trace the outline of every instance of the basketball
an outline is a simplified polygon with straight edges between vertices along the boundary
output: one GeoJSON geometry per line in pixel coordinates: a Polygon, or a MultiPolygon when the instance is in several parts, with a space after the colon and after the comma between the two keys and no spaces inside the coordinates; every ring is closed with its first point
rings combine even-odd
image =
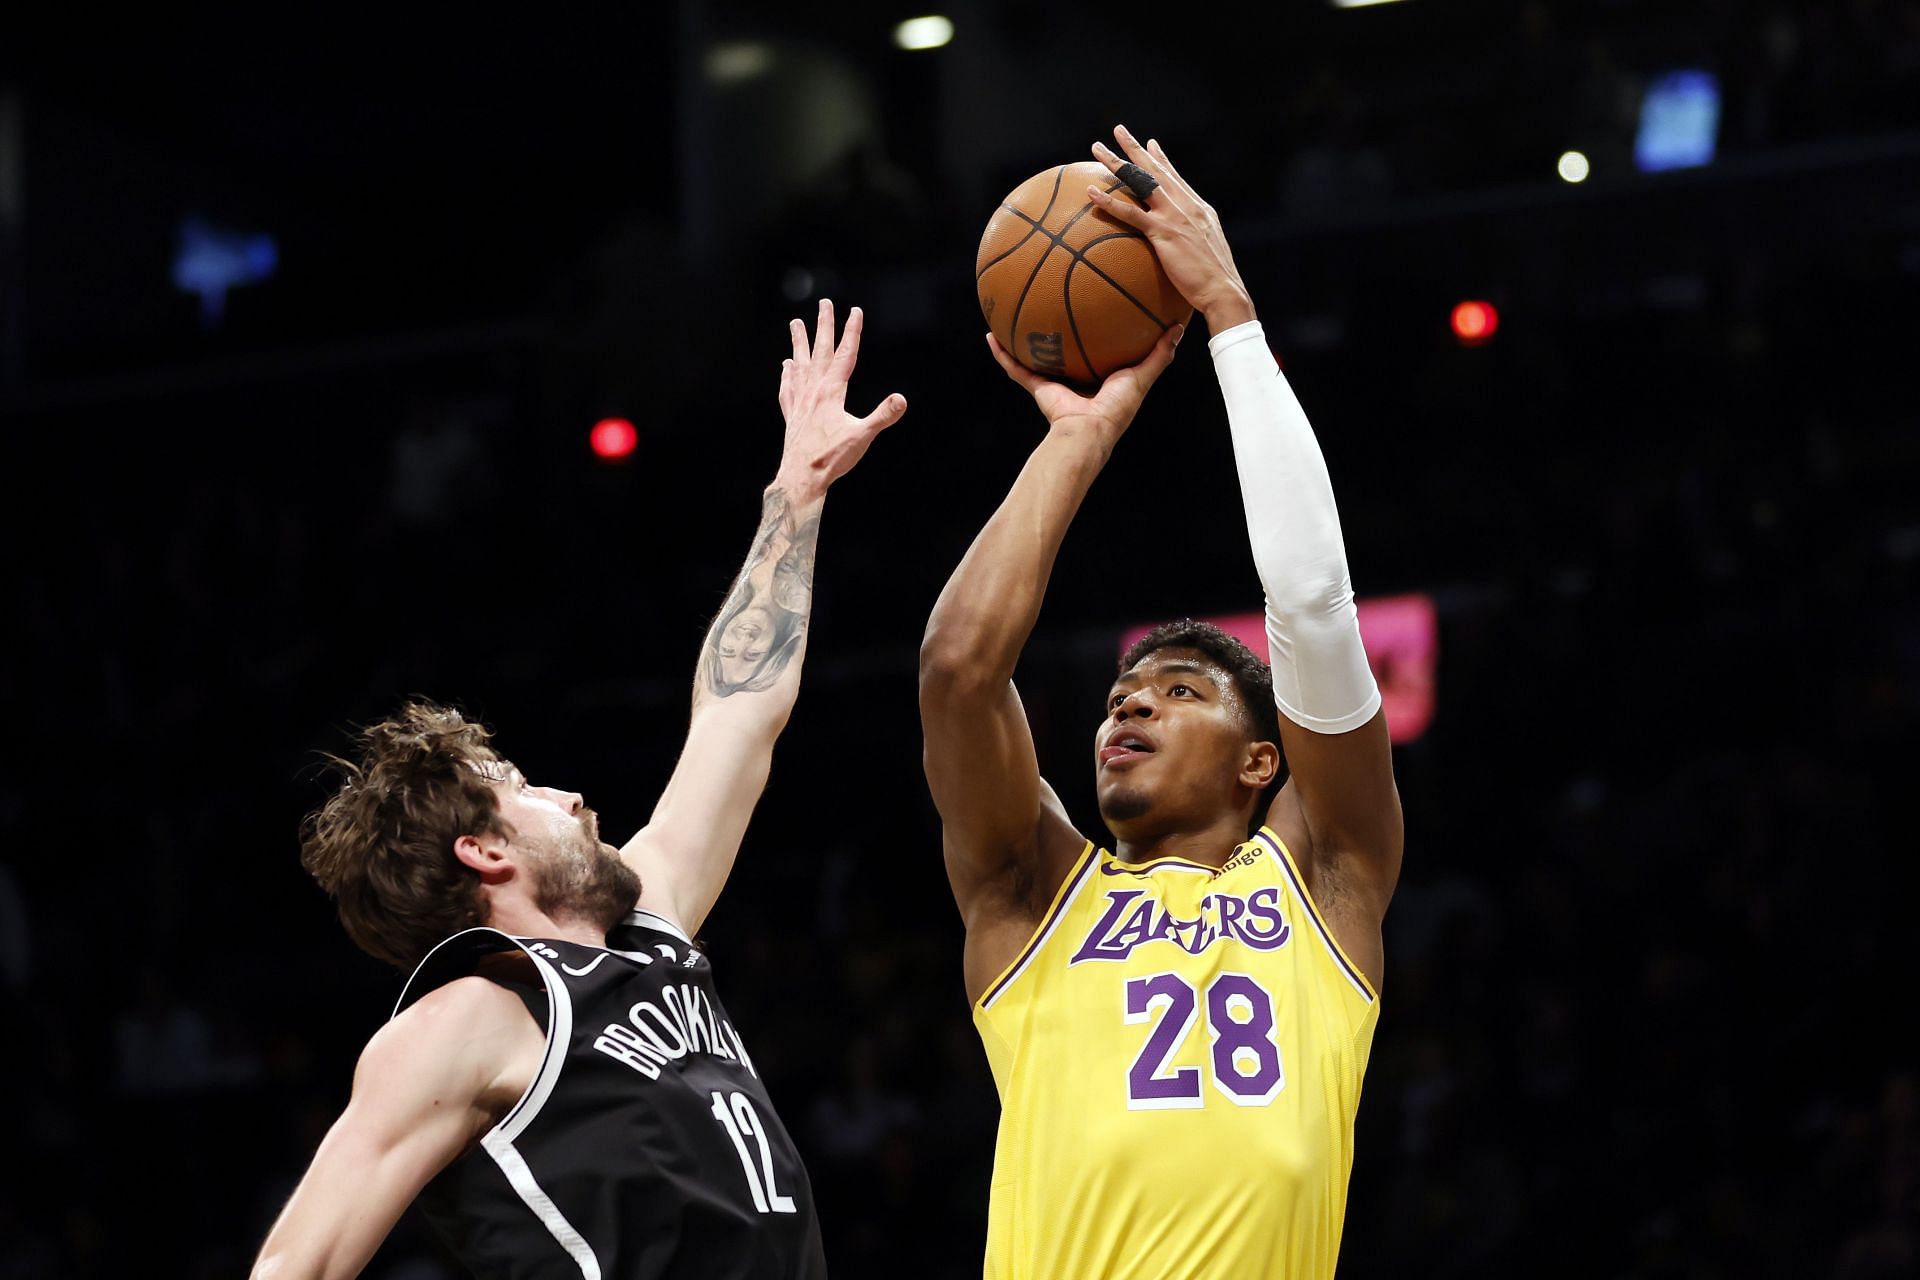
{"type": "Polygon", "coordinates": [[[1189,320],[1192,309],[1168,279],[1146,237],[1091,204],[1085,190],[1093,184],[1121,199],[1136,199],[1127,187],[1102,165],[1089,161],[1053,167],[1023,182],[1004,199],[987,224],[976,258],[976,286],[983,314],[999,345],[1023,365],[1044,376],[1085,385],[1096,384],[1114,370],[1144,359],[1166,328],[1189,320]]]}

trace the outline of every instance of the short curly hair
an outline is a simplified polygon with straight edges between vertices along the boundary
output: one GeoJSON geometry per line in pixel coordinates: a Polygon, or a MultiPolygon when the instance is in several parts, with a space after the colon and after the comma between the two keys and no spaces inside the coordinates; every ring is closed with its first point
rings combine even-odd
{"type": "MultiPolygon", "coordinates": [[[[1167,649],[1196,650],[1225,671],[1233,680],[1244,708],[1251,740],[1281,745],[1279,715],[1273,692],[1271,668],[1240,640],[1212,623],[1186,618],[1159,624],[1125,650],[1118,663],[1118,674],[1127,673],[1153,653],[1167,649]]],[[[1253,824],[1256,829],[1287,777],[1283,750],[1282,766],[1257,803],[1253,824]]]]}
{"type": "Polygon", "coordinates": [[[433,946],[455,933],[487,922],[478,873],[459,862],[452,848],[461,835],[505,834],[496,794],[487,778],[502,761],[489,744],[491,732],[454,709],[425,701],[411,701],[392,717],[363,729],[358,736],[358,760],[327,756],[339,779],[338,789],[302,823],[301,863],[336,901],[342,925],[359,948],[403,970],[413,967],[433,946]]]}

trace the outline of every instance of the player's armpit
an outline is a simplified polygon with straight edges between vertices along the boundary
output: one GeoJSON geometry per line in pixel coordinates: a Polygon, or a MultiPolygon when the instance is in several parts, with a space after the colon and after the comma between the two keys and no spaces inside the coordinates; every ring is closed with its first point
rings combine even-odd
{"type": "Polygon", "coordinates": [[[520,1097],[536,1073],[545,1038],[515,993],[486,979],[470,976],[432,992],[376,1033],[359,1058],[350,1104],[326,1135],[306,1173],[267,1238],[253,1271],[256,1280],[356,1276],[370,1259],[407,1206],[431,1178],[480,1138],[520,1097]]]}
{"type": "Polygon", "coordinates": [[[1380,927],[1400,874],[1404,841],[1403,815],[1392,769],[1391,749],[1384,712],[1377,712],[1364,725],[1344,733],[1318,733],[1295,724],[1283,713],[1280,717],[1282,745],[1291,778],[1269,807],[1267,822],[1292,848],[1320,907],[1342,946],[1378,989],[1382,982],[1380,927]]]}

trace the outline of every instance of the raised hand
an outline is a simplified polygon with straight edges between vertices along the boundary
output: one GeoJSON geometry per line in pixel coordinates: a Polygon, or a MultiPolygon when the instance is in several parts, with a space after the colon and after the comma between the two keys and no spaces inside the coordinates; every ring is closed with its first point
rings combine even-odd
{"type": "Polygon", "coordinates": [[[1115,126],[1114,135],[1126,155],[1120,155],[1101,143],[1093,144],[1093,155],[1117,175],[1128,161],[1144,170],[1159,184],[1142,207],[1131,199],[1117,199],[1091,185],[1087,197],[1100,209],[1147,236],[1171,282],[1203,316],[1215,334],[1256,317],[1252,302],[1238,271],[1216,213],[1181,176],[1155,140],[1142,146],[1124,126],[1115,126]]]}
{"type": "Polygon", "coordinates": [[[989,333],[986,340],[995,359],[1011,379],[1031,394],[1052,427],[1074,422],[1094,430],[1110,449],[1131,423],[1149,389],[1173,359],[1175,349],[1185,332],[1185,325],[1175,325],[1166,331],[1141,363],[1111,372],[1094,395],[1086,396],[1069,386],[1036,374],[1013,359],[989,333]]]}
{"type": "Polygon", "coordinates": [[[793,356],[783,361],[778,402],[787,421],[783,454],[775,484],[798,506],[822,495],[828,486],[852,469],[878,434],[904,416],[907,406],[904,395],[890,394],[867,416],[856,418],[844,409],[848,383],[856,364],[863,325],[862,309],[853,307],[836,346],[833,304],[822,298],[811,343],[803,320],[790,321],[793,356]]]}

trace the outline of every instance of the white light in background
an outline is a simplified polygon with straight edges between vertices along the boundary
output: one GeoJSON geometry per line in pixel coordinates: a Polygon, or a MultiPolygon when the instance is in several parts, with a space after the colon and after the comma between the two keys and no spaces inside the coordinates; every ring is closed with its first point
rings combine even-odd
{"type": "Polygon", "coordinates": [[[952,40],[954,33],[954,26],[951,20],[942,15],[928,15],[905,20],[896,27],[893,39],[899,48],[907,50],[924,50],[942,47],[952,40]]]}
{"type": "Polygon", "coordinates": [[[1333,7],[1344,9],[1367,7],[1375,5],[1395,2],[1395,0],[1332,0],[1333,7]]]}
{"type": "Polygon", "coordinates": [[[1590,173],[1590,163],[1585,154],[1577,150],[1568,150],[1559,157],[1557,164],[1557,171],[1560,178],[1571,185],[1584,182],[1590,173]]]}
{"type": "Polygon", "coordinates": [[[770,69],[775,58],[771,45],[755,41],[739,41],[714,44],[705,52],[704,69],[709,80],[719,84],[740,83],[757,77],[770,69]]]}

